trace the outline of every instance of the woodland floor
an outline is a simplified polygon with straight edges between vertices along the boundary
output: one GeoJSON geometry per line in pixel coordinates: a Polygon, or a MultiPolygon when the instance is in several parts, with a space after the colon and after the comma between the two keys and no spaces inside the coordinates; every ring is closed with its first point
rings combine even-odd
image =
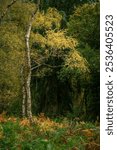
{"type": "Polygon", "coordinates": [[[0,150],[99,150],[100,148],[99,144],[100,140],[100,138],[99,140],[100,134],[99,123],[95,123],[73,120],[71,120],[65,117],[63,118],[59,118],[51,119],[47,117],[46,117],[42,114],[38,116],[32,118],[32,123],[30,123],[28,119],[24,118],[24,119],[13,117],[6,117],[6,115],[2,114],[0,116],[0,150]]]}

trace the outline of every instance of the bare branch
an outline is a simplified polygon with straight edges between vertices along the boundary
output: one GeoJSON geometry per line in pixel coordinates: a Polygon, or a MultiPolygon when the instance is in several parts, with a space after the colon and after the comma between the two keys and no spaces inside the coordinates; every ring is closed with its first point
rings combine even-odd
{"type": "Polygon", "coordinates": [[[0,23],[4,17],[11,6],[16,3],[17,0],[11,0],[13,1],[9,4],[8,4],[6,8],[0,17],[0,23]]]}
{"type": "Polygon", "coordinates": [[[31,71],[36,69],[42,66],[44,66],[55,69],[55,68],[59,68],[67,66],[68,65],[56,65],[58,66],[54,65],[55,66],[47,64],[44,63],[44,64],[37,65],[31,68],[31,71]]]}

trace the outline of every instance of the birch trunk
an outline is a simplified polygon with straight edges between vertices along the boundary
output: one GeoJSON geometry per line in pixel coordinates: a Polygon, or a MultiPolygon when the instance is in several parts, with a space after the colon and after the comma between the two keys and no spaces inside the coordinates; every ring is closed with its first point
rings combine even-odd
{"type": "Polygon", "coordinates": [[[22,117],[25,117],[26,115],[26,92],[24,84],[22,90],[23,95],[22,104],[22,117]]]}
{"type": "Polygon", "coordinates": [[[30,52],[29,41],[31,28],[31,24],[30,23],[26,36],[26,66],[27,64],[26,68],[27,72],[26,70],[27,74],[26,81],[26,89],[27,103],[27,116],[28,118],[32,118],[31,102],[31,91],[30,87],[31,79],[31,63],[30,52]]]}
{"type": "Polygon", "coordinates": [[[25,71],[23,64],[21,67],[21,76],[22,90],[22,117],[26,117],[26,96],[27,98],[26,93],[26,87],[25,80],[25,76],[24,69],[25,71]]]}
{"type": "Polygon", "coordinates": [[[30,46],[29,42],[30,36],[32,25],[33,19],[34,21],[35,14],[36,14],[38,10],[38,6],[40,1],[38,1],[38,4],[36,9],[34,13],[32,14],[31,19],[28,26],[27,31],[25,38],[26,42],[26,52],[25,50],[26,54],[25,57],[26,55],[26,94],[27,98],[26,96],[27,107],[26,107],[27,109],[26,114],[27,112],[27,116],[30,120],[32,117],[32,113],[31,104],[32,106],[31,101],[31,86],[30,88],[31,80],[31,57],[30,50],[30,46]]]}

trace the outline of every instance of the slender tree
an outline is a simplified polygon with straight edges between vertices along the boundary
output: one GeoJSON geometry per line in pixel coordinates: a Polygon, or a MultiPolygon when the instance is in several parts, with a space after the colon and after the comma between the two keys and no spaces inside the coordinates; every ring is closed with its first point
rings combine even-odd
{"type": "MultiPolygon", "coordinates": [[[[27,31],[25,36],[26,44],[25,58],[26,60],[25,67],[24,67],[26,70],[25,69],[26,73],[26,79],[25,77],[26,82],[24,83],[26,83],[25,87],[26,91],[26,96],[22,96],[25,97],[26,97],[26,101],[27,105],[25,106],[26,108],[27,117],[30,119],[32,118],[31,101],[31,86],[30,88],[31,80],[31,59],[30,48],[30,44],[29,42],[32,25],[33,20],[34,21],[35,16],[38,11],[39,6],[40,2],[40,0],[38,0],[37,3],[37,5],[35,11],[33,12],[27,28],[27,31]]],[[[24,111],[24,109],[25,99],[23,99],[23,100],[22,106],[24,111]]],[[[25,95],[25,92],[24,93],[25,95]]]]}

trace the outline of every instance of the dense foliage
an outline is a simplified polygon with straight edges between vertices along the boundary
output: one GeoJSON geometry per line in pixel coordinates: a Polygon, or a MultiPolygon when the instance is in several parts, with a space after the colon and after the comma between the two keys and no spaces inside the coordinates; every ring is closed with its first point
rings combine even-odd
{"type": "MultiPolygon", "coordinates": [[[[63,0],[57,1],[51,0],[53,1],[41,1],[38,12],[35,15],[32,25],[30,40],[31,58],[31,74],[32,72],[31,81],[32,105],[32,112],[36,115],[42,112],[50,116],[63,115],[79,116],[83,119],[96,120],[99,116],[99,29],[99,1],[67,1],[63,0]]],[[[7,7],[11,1],[7,0],[5,1],[0,1],[0,13],[5,14],[0,23],[0,73],[0,113],[5,111],[9,114],[13,114],[21,116],[22,112],[22,101],[23,97],[22,88],[22,66],[25,66],[25,48],[26,50],[25,41],[25,36],[30,18],[36,7],[37,1],[23,0],[18,0],[11,6],[7,7]]]]}
{"type": "Polygon", "coordinates": [[[0,149],[3,150],[56,150],[99,150],[99,111],[100,100],[99,86],[100,76],[99,53],[100,41],[99,43],[100,29],[99,23],[100,17],[99,4],[99,0],[45,0],[0,0],[0,149]]]}

